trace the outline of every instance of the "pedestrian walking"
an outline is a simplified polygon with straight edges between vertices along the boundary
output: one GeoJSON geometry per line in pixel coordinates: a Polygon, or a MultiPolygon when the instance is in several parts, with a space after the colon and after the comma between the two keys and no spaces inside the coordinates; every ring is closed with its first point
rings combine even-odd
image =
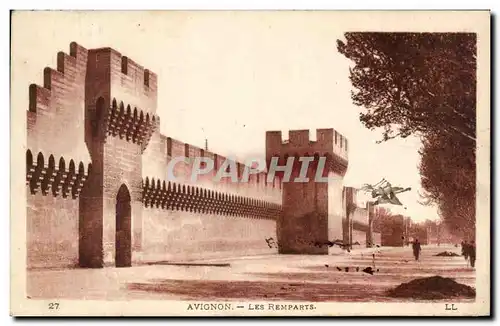
{"type": "Polygon", "coordinates": [[[420,260],[419,259],[420,252],[421,250],[421,246],[418,240],[419,239],[415,239],[415,240],[412,245],[413,253],[414,256],[416,261],[420,260]]]}

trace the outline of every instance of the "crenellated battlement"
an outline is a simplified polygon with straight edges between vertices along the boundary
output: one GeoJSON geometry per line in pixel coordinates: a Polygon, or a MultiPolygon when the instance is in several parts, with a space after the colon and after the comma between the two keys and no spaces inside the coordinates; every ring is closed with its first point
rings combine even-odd
{"type": "Polygon", "coordinates": [[[272,157],[279,157],[281,165],[285,163],[287,158],[292,156],[297,158],[306,156],[327,157],[327,165],[331,171],[343,176],[346,173],[348,164],[348,143],[345,137],[333,129],[316,129],[316,141],[310,139],[310,130],[289,130],[288,139],[283,139],[281,131],[270,131],[266,132],[266,158],[268,165],[272,157]]]}
{"type": "Polygon", "coordinates": [[[73,41],[70,45],[69,54],[62,52],[57,53],[57,68],[46,67],[43,72],[43,86],[32,83],[29,87],[29,99],[27,115],[28,135],[28,147],[37,152],[52,153],[58,156],[71,157],[86,164],[90,163],[90,156],[84,145],[84,128],[81,122],[84,118],[84,104],[88,51],[73,41]]]}
{"type": "Polygon", "coordinates": [[[71,196],[71,198],[76,199],[80,193],[92,169],[92,165],[90,163],[85,170],[85,164],[79,161],[78,168],[72,158],[66,168],[66,160],[61,156],[57,166],[53,155],[49,155],[48,159],[44,157],[43,153],[39,152],[35,160],[31,151],[27,149],[26,156],[26,183],[29,185],[31,194],[36,194],[40,189],[43,195],[48,195],[50,191],[54,197],[61,195],[65,198],[71,196]]]}
{"type": "Polygon", "coordinates": [[[86,64],[87,56],[87,51],[82,48],[74,42],[70,44],[70,55],[63,52],[58,52],[57,57],[57,70],[49,67],[44,68],[43,78],[43,87],[32,83],[29,88],[29,111],[34,112],[40,112],[47,111],[50,106],[50,102],[52,98],[52,93],[60,92],[68,80],[73,80],[78,77],[83,77],[77,75],[78,62],[80,61],[86,64]],[[78,47],[83,50],[78,51],[78,47]]]}
{"type": "Polygon", "coordinates": [[[134,107],[140,107],[144,111],[151,114],[155,114],[157,106],[157,75],[150,70],[145,68],[126,56],[111,48],[108,47],[89,50],[89,62],[93,64],[92,70],[92,74],[103,82],[106,81],[104,86],[110,90],[104,93],[100,90],[95,90],[96,93],[102,93],[98,96],[106,95],[112,97],[119,98],[124,102],[134,107]]]}
{"type": "MultiPolygon", "coordinates": [[[[56,97],[67,90],[67,85],[80,78],[83,86],[85,82],[85,74],[81,72],[86,69],[87,57],[88,51],[73,41],[70,45],[70,54],[62,52],[57,52],[57,65],[56,69],[49,67],[44,68],[43,78],[43,87],[35,84],[30,85],[29,92],[29,111],[33,112],[48,111],[52,100],[58,101],[56,97]]],[[[83,101],[83,96],[79,98],[83,101]]]]}
{"type": "Polygon", "coordinates": [[[270,131],[266,132],[266,147],[270,148],[279,153],[277,154],[284,153],[283,154],[294,151],[298,151],[298,154],[307,153],[317,153],[319,154],[332,152],[346,160],[348,159],[348,142],[346,138],[335,130],[333,129],[316,129],[316,140],[310,140],[310,130],[290,130],[288,133],[288,139],[283,139],[281,131],[270,131]]]}
{"type": "MultiPolygon", "coordinates": [[[[50,88],[43,87],[35,84],[31,84],[29,88],[29,112],[37,113],[38,112],[42,113],[43,112],[48,112],[50,107],[51,93],[50,88]]],[[[49,78],[44,78],[44,80],[49,80],[49,78]]]]}
{"type": "Polygon", "coordinates": [[[126,56],[121,56],[121,72],[125,75],[129,76],[131,80],[137,83],[137,86],[142,86],[150,91],[157,90],[157,75],[152,72],[148,69],[145,68],[126,56]]]}
{"type": "Polygon", "coordinates": [[[213,214],[246,217],[261,219],[278,219],[281,214],[281,205],[243,196],[239,196],[211,190],[200,187],[168,182],[146,178],[143,182],[143,202],[146,207],[153,207],[165,209],[207,214],[213,214]]]}
{"type": "MultiPolygon", "coordinates": [[[[193,158],[200,157],[205,157],[213,160],[214,164],[213,171],[209,174],[210,178],[214,176],[226,160],[232,160],[225,156],[203,149],[197,146],[186,143],[173,138],[161,135],[161,139],[166,142],[165,148],[166,150],[167,161],[169,161],[173,158],[183,156],[189,159],[190,164],[194,162],[193,158]]],[[[251,185],[259,185],[268,188],[281,188],[281,180],[276,176],[274,182],[267,182],[267,174],[264,170],[255,174],[249,174],[248,182],[245,182],[251,185]]],[[[251,167],[242,162],[234,161],[234,164],[237,168],[237,172],[238,180],[240,180],[245,169],[251,167]]],[[[190,166],[186,169],[179,165],[179,168],[174,169],[174,171],[183,174],[189,174],[192,170],[192,166],[190,166]]]]}

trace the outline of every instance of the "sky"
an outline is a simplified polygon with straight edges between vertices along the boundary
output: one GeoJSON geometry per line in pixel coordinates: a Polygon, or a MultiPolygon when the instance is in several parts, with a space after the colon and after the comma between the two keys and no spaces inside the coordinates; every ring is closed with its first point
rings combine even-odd
{"type": "Polygon", "coordinates": [[[420,177],[418,172],[420,140],[416,138],[398,139],[379,144],[375,142],[381,138],[381,132],[367,130],[359,120],[359,114],[363,109],[353,105],[351,99],[352,87],[348,79],[350,62],[336,50],[336,43],[349,29],[345,20],[339,21],[325,14],[301,14],[290,12],[269,13],[229,12],[112,13],[106,12],[84,13],[52,12],[43,14],[26,12],[13,16],[12,39],[20,50],[12,61],[22,63],[21,75],[12,87],[26,87],[25,107],[28,108],[28,86],[32,83],[43,84],[43,68],[47,66],[56,67],[56,55],[58,51],[69,52],[69,43],[75,41],[86,48],[111,47],[158,74],[158,114],[161,118],[161,132],[168,136],[203,148],[207,138],[210,150],[227,156],[233,155],[243,160],[249,157],[262,157],[265,153],[265,132],[269,130],[282,130],[285,139],[289,129],[310,129],[312,138],[317,128],[334,128],[349,140],[349,167],[343,182],[347,186],[360,187],[365,183],[376,183],[384,177],[394,185],[412,187],[412,191],[398,195],[406,208],[390,206],[392,212],[411,216],[414,221],[438,218],[436,207],[427,207],[419,204],[420,177]]]}

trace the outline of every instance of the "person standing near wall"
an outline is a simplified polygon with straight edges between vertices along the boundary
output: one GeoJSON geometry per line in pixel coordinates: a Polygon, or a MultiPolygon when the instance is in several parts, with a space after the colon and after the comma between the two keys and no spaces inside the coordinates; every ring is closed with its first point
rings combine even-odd
{"type": "Polygon", "coordinates": [[[413,254],[415,258],[416,262],[417,260],[418,262],[420,253],[421,249],[421,246],[418,240],[419,239],[415,239],[412,245],[413,250],[413,254]]]}
{"type": "Polygon", "coordinates": [[[476,249],[474,241],[470,241],[472,242],[467,246],[467,249],[471,267],[473,268],[475,267],[476,253],[476,249]]]}
{"type": "Polygon", "coordinates": [[[468,248],[468,244],[467,241],[462,241],[461,245],[462,247],[462,254],[464,257],[467,262],[468,260],[469,252],[468,248]]]}

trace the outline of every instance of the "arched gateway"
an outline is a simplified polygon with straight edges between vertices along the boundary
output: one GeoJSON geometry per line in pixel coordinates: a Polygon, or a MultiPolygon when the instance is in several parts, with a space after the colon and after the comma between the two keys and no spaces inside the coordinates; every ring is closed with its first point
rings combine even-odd
{"type": "Polygon", "coordinates": [[[116,199],[116,227],[115,250],[115,261],[116,267],[131,267],[131,199],[129,191],[126,185],[122,184],[118,192],[116,199]]]}

